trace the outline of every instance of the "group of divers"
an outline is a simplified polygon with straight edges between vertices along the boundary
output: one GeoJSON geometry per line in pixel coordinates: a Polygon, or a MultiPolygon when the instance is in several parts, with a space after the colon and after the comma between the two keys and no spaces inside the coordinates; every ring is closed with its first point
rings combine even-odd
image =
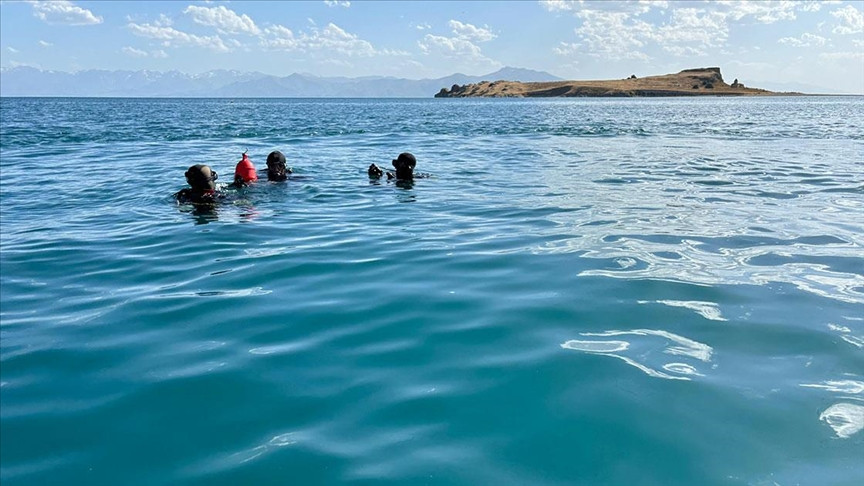
{"type": "MultiPolygon", "coordinates": [[[[225,189],[238,189],[246,187],[257,182],[258,178],[255,167],[245,151],[236,166],[233,183],[223,187],[215,185],[219,174],[207,165],[201,164],[192,165],[185,173],[186,180],[190,187],[185,188],[174,194],[175,199],[182,204],[207,205],[214,205],[226,197],[225,189]]],[[[388,180],[393,180],[399,182],[409,182],[417,178],[428,177],[428,174],[415,174],[416,158],[411,153],[404,152],[391,162],[395,170],[383,169],[372,163],[367,170],[370,180],[376,180],[381,178],[386,174],[388,180]]],[[[286,181],[293,172],[291,168],[286,166],[286,157],[279,151],[273,151],[267,156],[266,163],[267,167],[266,176],[268,181],[273,182],[286,181]]]]}

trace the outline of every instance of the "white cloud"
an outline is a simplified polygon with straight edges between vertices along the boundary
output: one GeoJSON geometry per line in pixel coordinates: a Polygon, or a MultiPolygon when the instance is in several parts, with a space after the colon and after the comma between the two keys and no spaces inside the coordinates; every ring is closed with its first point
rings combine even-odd
{"type": "Polygon", "coordinates": [[[483,55],[479,46],[476,45],[466,39],[457,37],[446,37],[427,34],[422,40],[418,41],[418,45],[422,52],[427,55],[443,57],[476,68],[484,66],[491,67],[500,67],[501,64],[483,55]]]}
{"type": "Polygon", "coordinates": [[[19,50],[14,48],[10,46],[11,47],[7,47],[7,50],[11,53],[16,54],[20,52],[19,50]]]}
{"type": "Polygon", "coordinates": [[[30,67],[38,69],[42,69],[41,65],[22,62],[12,60],[8,64],[10,68],[25,67],[30,67]]]}
{"type": "MultiPolygon", "coordinates": [[[[667,22],[660,24],[646,22],[641,15],[651,8],[670,8],[666,2],[646,2],[638,4],[621,4],[609,2],[599,4],[591,3],[591,7],[603,5],[604,9],[581,9],[574,14],[581,20],[581,25],[574,30],[584,47],[581,51],[590,56],[613,60],[635,59],[648,60],[647,49],[658,47],[676,56],[704,56],[709,54],[707,48],[723,48],[729,39],[729,12],[700,8],[680,7],[669,10],[667,22]]],[[[559,46],[554,51],[559,54],[566,52],[572,54],[577,51],[559,46]]]]}
{"type": "Polygon", "coordinates": [[[370,56],[375,54],[376,52],[372,44],[367,41],[360,39],[357,35],[349,33],[332,23],[330,23],[323,29],[314,31],[312,36],[307,38],[308,44],[311,49],[319,49],[328,50],[351,56],[370,56]]]}
{"type": "Polygon", "coordinates": [[[834,5],[842,3],[842,0],[809,0],[804,2],[800,9],[801,11],[810,12],[818,12],[822,6],[830,5],[834,5]]]}
{"type": "Polygon", "coordinates": [[[799,38],[791,37],[785,37],[778,40],[778,43],[792,46],[793,47],[816,47],[825,46],[827,39],[818,35],[808,33],[804,33],[799,38]]]}
{"type": "Polygon", "coordinates": [[[461,63],[472,64],[478,67],[484,65],[490,67],[498,67],[499,63],[483,55],[481,48],[473,42],[485,42],[498,37],[489,30],[488,26],[480,27],[454,20],[449,20],[448,25],[452,31],[454,37],[450,37],[428,34],[417,43],[420,49],[425,55],[437,56],[452,60],[457,60],[461,63]]]}
{"type": "MultiPolygon", "coordinates": [[[[172,26],[174,22],[172,18],[163,13],[159,15],[158,19],[152,22],[152,25],[163,27],[168,26],[172,26]]],[[[126,15],[125,19],[127,23],[137,23],[143,20],[142,16],[138,16],[126,15]]]]}
{"type": "Polygon", "coordinates": [[[843,60],[860,61],[864,61],[864,51],[858,51],[854,52],[842,52],[824,53],[820,54],[820,58],[831,60],[843,60]]]}
{"type": "Polygon", "coordinates": [[[81,8],[66,0],[56,0],[54,1],[34,1],[30,2],[33,8],[33,14],[38,18],[50,24],[79,25],[91,25],[103,23],[103,17],[94,15],[90,10],[81,8]]]}
{"type": "Polygon", "coordinates": [[[179,31],[171,27],[148,24],[139,24],[131,23],[127,26],[134,34],[143,37],[150,38],[162,41],[162,45],[166,47],[177,47],[188,46],[209,48],[218,52],[227,52],[230,50],[219,36],[200,36],[179,31]]]}
{"type": "Polygon", "coordinates": [[[799,10],[807,12],[818,12],[824,6],[841,4],[843,0],[808,0],[803,2],[799,9],[799,10]]]}
{"type": "MultiPolygon", "coordinates": [[[[764,24],[796,19],[796,12],[815,12],[825,4],[816,1],[768,0],[721,0],[714,2],[670,2],[662,0],[645,0],[637,2],[600,2],[580,0],[544,0],[539,3],[550,12],[572,11],[582,22],[575,30],[583,47],[579,50],[590,56],[613,60],[631,59],[648,60],[649,48],[656,47],[676,56],[704,56],[709,54],[708,48],[719,49],[725,47],[729,38],[730,22],[756,21],[764,24]],[[648,22],[645,14],[653,9],[661,10],[668,16],[665,22],[648,22]]],[[[553,50],[559,54],[573,54],[577,51],[564,43],[553,50]]],[[[844,9],[843,18],[851,17],[852,11],[844,9]]]]}
{"type": "Polygon", "coordinates": [[[172,26],[174,22],[173,23],[173,19],[168,16],[164,14],[160,14],[159,18],[154,22],[154,26],[155,25],[163,27],[172,26]]]}
{"type": "Polygon", "coordinates": [[[261,31],[250,17],[244,14],[240,15],[224,6],[212,7],[202,7],[190,5],[183,12],[192,17],[193,22],[203,25],[214,27],[222,34],[238,34],[243,33],[251,35],[260,35],[261,31]]]}
{"type": "Polygon", "coordinates": [[[568,0],[540,0],[540,5],[548,11],[553,12],[571,11],[578,16],[580,12],[591,11],[625,13],[632,15],[643,15],[655,9],[660,10],[697,9],[701,11],[708,9],[711,15],[718,15],[730,20],[739,21],[752,18],[759,22],[768,24],[783,20],[796,20],[796,12],[815,12],[829,3],[838,3],[838,0],[715,0],[710,2],[654,0],[624,1],[568,0]]]}
{"type": "Polygon", "coordinates": [[[639,0],[638,4],[650,8],[656,8],[664,10],[669,7],[669,2],[666,0],[639,0]]]}
{"type": "Polygon", "coordinates": [[[167,58],[168,54],[163,50],[153,50],[149,52],[143,50],[128,46],[121,48],[121,52],[132,57],[142,58],[146,57],[150,57],[158,59],[167,58]]]}
{"type": "Polygon", "coordinates": [[[264,33],[270,37],[262,40],[261,45],[267,48],[277,50],[311,52],[318,51],[354,57],[369,57],[379,55],[403,55],[407,54],[401,51],[381,50],[375,49],[372,44],[346,31],[331,22],[323,29],[312,27],[310,33],[302,32],[295,35],[293,31],[281,25],[277,25],[267,28],[264,33]]]}
{"type": "Polygon", "coordinates": [[[431,25],[427,23],[421,23],[423,24],[418,24],[415,26],[417,30],[427,30],[431,29],[431,25]]]}
{"type": "Polygon", "coordinates": [[[842,22],[831,31],[836,34],[854,34],[864,32],[864,13],[863,13],[851,5],[845,7],[831,12],[831,14],[842,22]]]}
{"type": "Polygon", "coordinates": [[[813,1],[815,2],[809,2],[803,6],[801,8],[802,11],[809,12],[816,12],[820,10],[822,5],[818,2],[813,1]]]}
{"type": "Polygon", "coordinates": [[[728,26],[722,13],[716,12],[706,12],[702,10],[689,8],[673,10],[669,23],[658,28],[651,36],[655,40],[668,48],[667,43],[678,44],[678,43],[693,44],[703,47],[715,47],[724,45],[728,37],[728,26]]]}
{"type": "Polygon", "coordinates": [[[752,17],[762,23],[770,24],[782,20],[794,20],[796,17],[796,10],[803,9],[808,4],[789,0],[774,0],[768,1],[760,0],[756,1],[748,0],[721,0],[716,3],[727,8],[727,14],[733,19],[737,21],[747,17],[752,17]]]}
{"type": "Polygon", "coordinates": [[[707,56],[707,52],[691,46],[684,46],[673,45],[669,46],[664,46],[663,49],[671,54],[679,57],[696,56],[707,56]]]}
{"type": "Polygon", "coordinates": [[[296,38],[291,30],[281,25],[277,25],[272,27],[268,28],[264,31],[271,36],[269,39],[262,41],[262,45],[265,47],[276,50],[283,50],[287,51],[298,50],[301,48],[300,41],[296,38]]]}
{"type": "Polygon", "coordinates": [[[350,1],[330,0],[324,0],[324,3],[329,7],[340,7],[349,8],[351,4],[350,1]]]}
{"type": "Polygon", "coordinates": [[[640,50],[653,35],[653,26],[643,21],[630,19],[630,14],[626,12],[584,10],[575,14],[584,21],[575,31],[582,39],[587,47],[588,55],[613,60],[632,59],[641,60],[647,60],[648,56],[640,50]]]}
{"type": "Polygon", "coordinates": [[[421,63],[413,59],[407,59],[403,60],[403,65],[408,66],[414,70],[420,70],[425,68],[425,66],[421,63]]]}
{"type": "Polygon", "coordinates": [[[424,53],[429,53],[436,51],[444,54],[448,57],[464,56],[470,58],[482,57],[480,48],[468,40],[456,37],[447,37],[428,34],[419,42],[419,46],[424,53]]]}
{"type": "Polygon", "coordinates": [[[614,1],[592,0],[540,0],[540,4],[547,10],[551,12],[561,12],[568,11],[577,12],[585,10],[627,12],[632,14],[639,15],[649,12],[653,8],[664,10],[669,7],[669,2],[665,0],[614,1]]]}
{"type": "Polygon", "coordinates": [[[553,48],[553,50],[556,54],[564,56],[569,56],[574,55],[578,53],[581,46],[581,44],[575,43],[560,42],[558,47],[553,48]]]}
{"type": "Polygon", "coordinates": [[[465,39],[483,42],[489,41],[498,37],[488,29],[488,26],[484,26],[483,28],[477,27],[471,24],[467,24],[456,20],[450,20],[448,24],[456,36],[465,39]]]}
{"type": "Polygon", "coordinates": [[[147,57],[149,54],[145,51],[137,49],[132,47],[127,46],[120,49],[123,53],[133,57],[147,57]]]}
{"type": "Polygon", "coordinates": [[[553,12],[578,10],[580,8],[584,5],[584,0],[541,0],[539,3],[547,10],[553,12]]]}
{"type": "Polygon", "coordinates": [[[53,43],[48,42],[43,40],[39,40],[38,43],[40,46],[45,48],[53,46],[53,43]]]}
{"type": "Polygon", "coordinates": [[[809,0],[805,1],[791,0],[721,0],[716,3],[730,19],[737,21],[751,17],[761,23],[769,24],[786,20],[795,20],[798,12],[814,13],[820,10],[822,6],[839,3],[839,0],[809,0]]]}

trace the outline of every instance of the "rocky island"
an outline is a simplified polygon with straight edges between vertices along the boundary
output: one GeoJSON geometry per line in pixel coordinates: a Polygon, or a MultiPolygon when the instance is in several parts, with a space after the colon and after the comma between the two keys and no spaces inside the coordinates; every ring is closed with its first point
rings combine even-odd
{"type": "Polygon", "coordinates": [[[684,70],[676,74],[653,76],[638,78],[634,75],[620,80],[565,81],[543,82],[486,81],[461,86],[454,85],[449,89],[443,88],[434,96],[438,98],[459,97],[650,97],[673,96],[760,96],[781,94],[765,90],[746,87],[735,79],[732,84],[728,84],[723,80],[719,66],[684,70]]]}

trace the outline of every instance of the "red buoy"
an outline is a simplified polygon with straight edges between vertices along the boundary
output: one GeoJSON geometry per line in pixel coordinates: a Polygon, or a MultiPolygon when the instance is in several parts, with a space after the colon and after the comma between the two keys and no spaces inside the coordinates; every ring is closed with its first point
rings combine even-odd
{"type": "Polygon", "coordinates": [[[242,155],[242,160],[238,162],[235,171],[235,180],[240,179],[247,183],[250,182],[257,181],[258,179],[254,165],[245,152],[242,155]]]}

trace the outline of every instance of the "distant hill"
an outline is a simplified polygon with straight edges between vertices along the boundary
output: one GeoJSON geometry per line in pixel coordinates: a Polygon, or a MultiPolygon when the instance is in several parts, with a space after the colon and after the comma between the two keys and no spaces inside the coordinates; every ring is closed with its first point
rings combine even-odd
{"type": "Polygon", "coordinates": [[[783,92],[798,92],[812,94],[826,94],[831,95],[854,94],[827,87],[809,84],[794,82],[763,81],[754,79],[753,84],[772,91],[783,92]]]}
{"type": "Polygon", "coordinates": [[[779,94],[762,89],[746,87],[736,79],[730,85],[725,82],[718,67],[710,67],[683,70],[679,73],[638,78],[634,75],[623,79],[609,80],[537,82],[486,81],[464,85],[454,85],[449,89],[443,88],[434,96],[443,98],[454,97],[611,97],[684,96],[737,96],[768,95],[779,94]]]}
{"type": "Polygon", "coordinates": [[[450,87],[454,84],[476,83],[481,81],[502,79],[529,82],[562,80],[550,73],[510,67],[482,76],[473,76],[457,73],[443,78],[415,80],[391,77],[324,77],[297,73],[282,77],[253,72],[219,70],[198,74],[187,74],[179,72],[86,70],[74,73],[42,70],[30,67],[16,67],[0,70],[0,96],[7,97],[51,96],[64,97],[335,97],[430,97],[444,87],[450,87]]]}

